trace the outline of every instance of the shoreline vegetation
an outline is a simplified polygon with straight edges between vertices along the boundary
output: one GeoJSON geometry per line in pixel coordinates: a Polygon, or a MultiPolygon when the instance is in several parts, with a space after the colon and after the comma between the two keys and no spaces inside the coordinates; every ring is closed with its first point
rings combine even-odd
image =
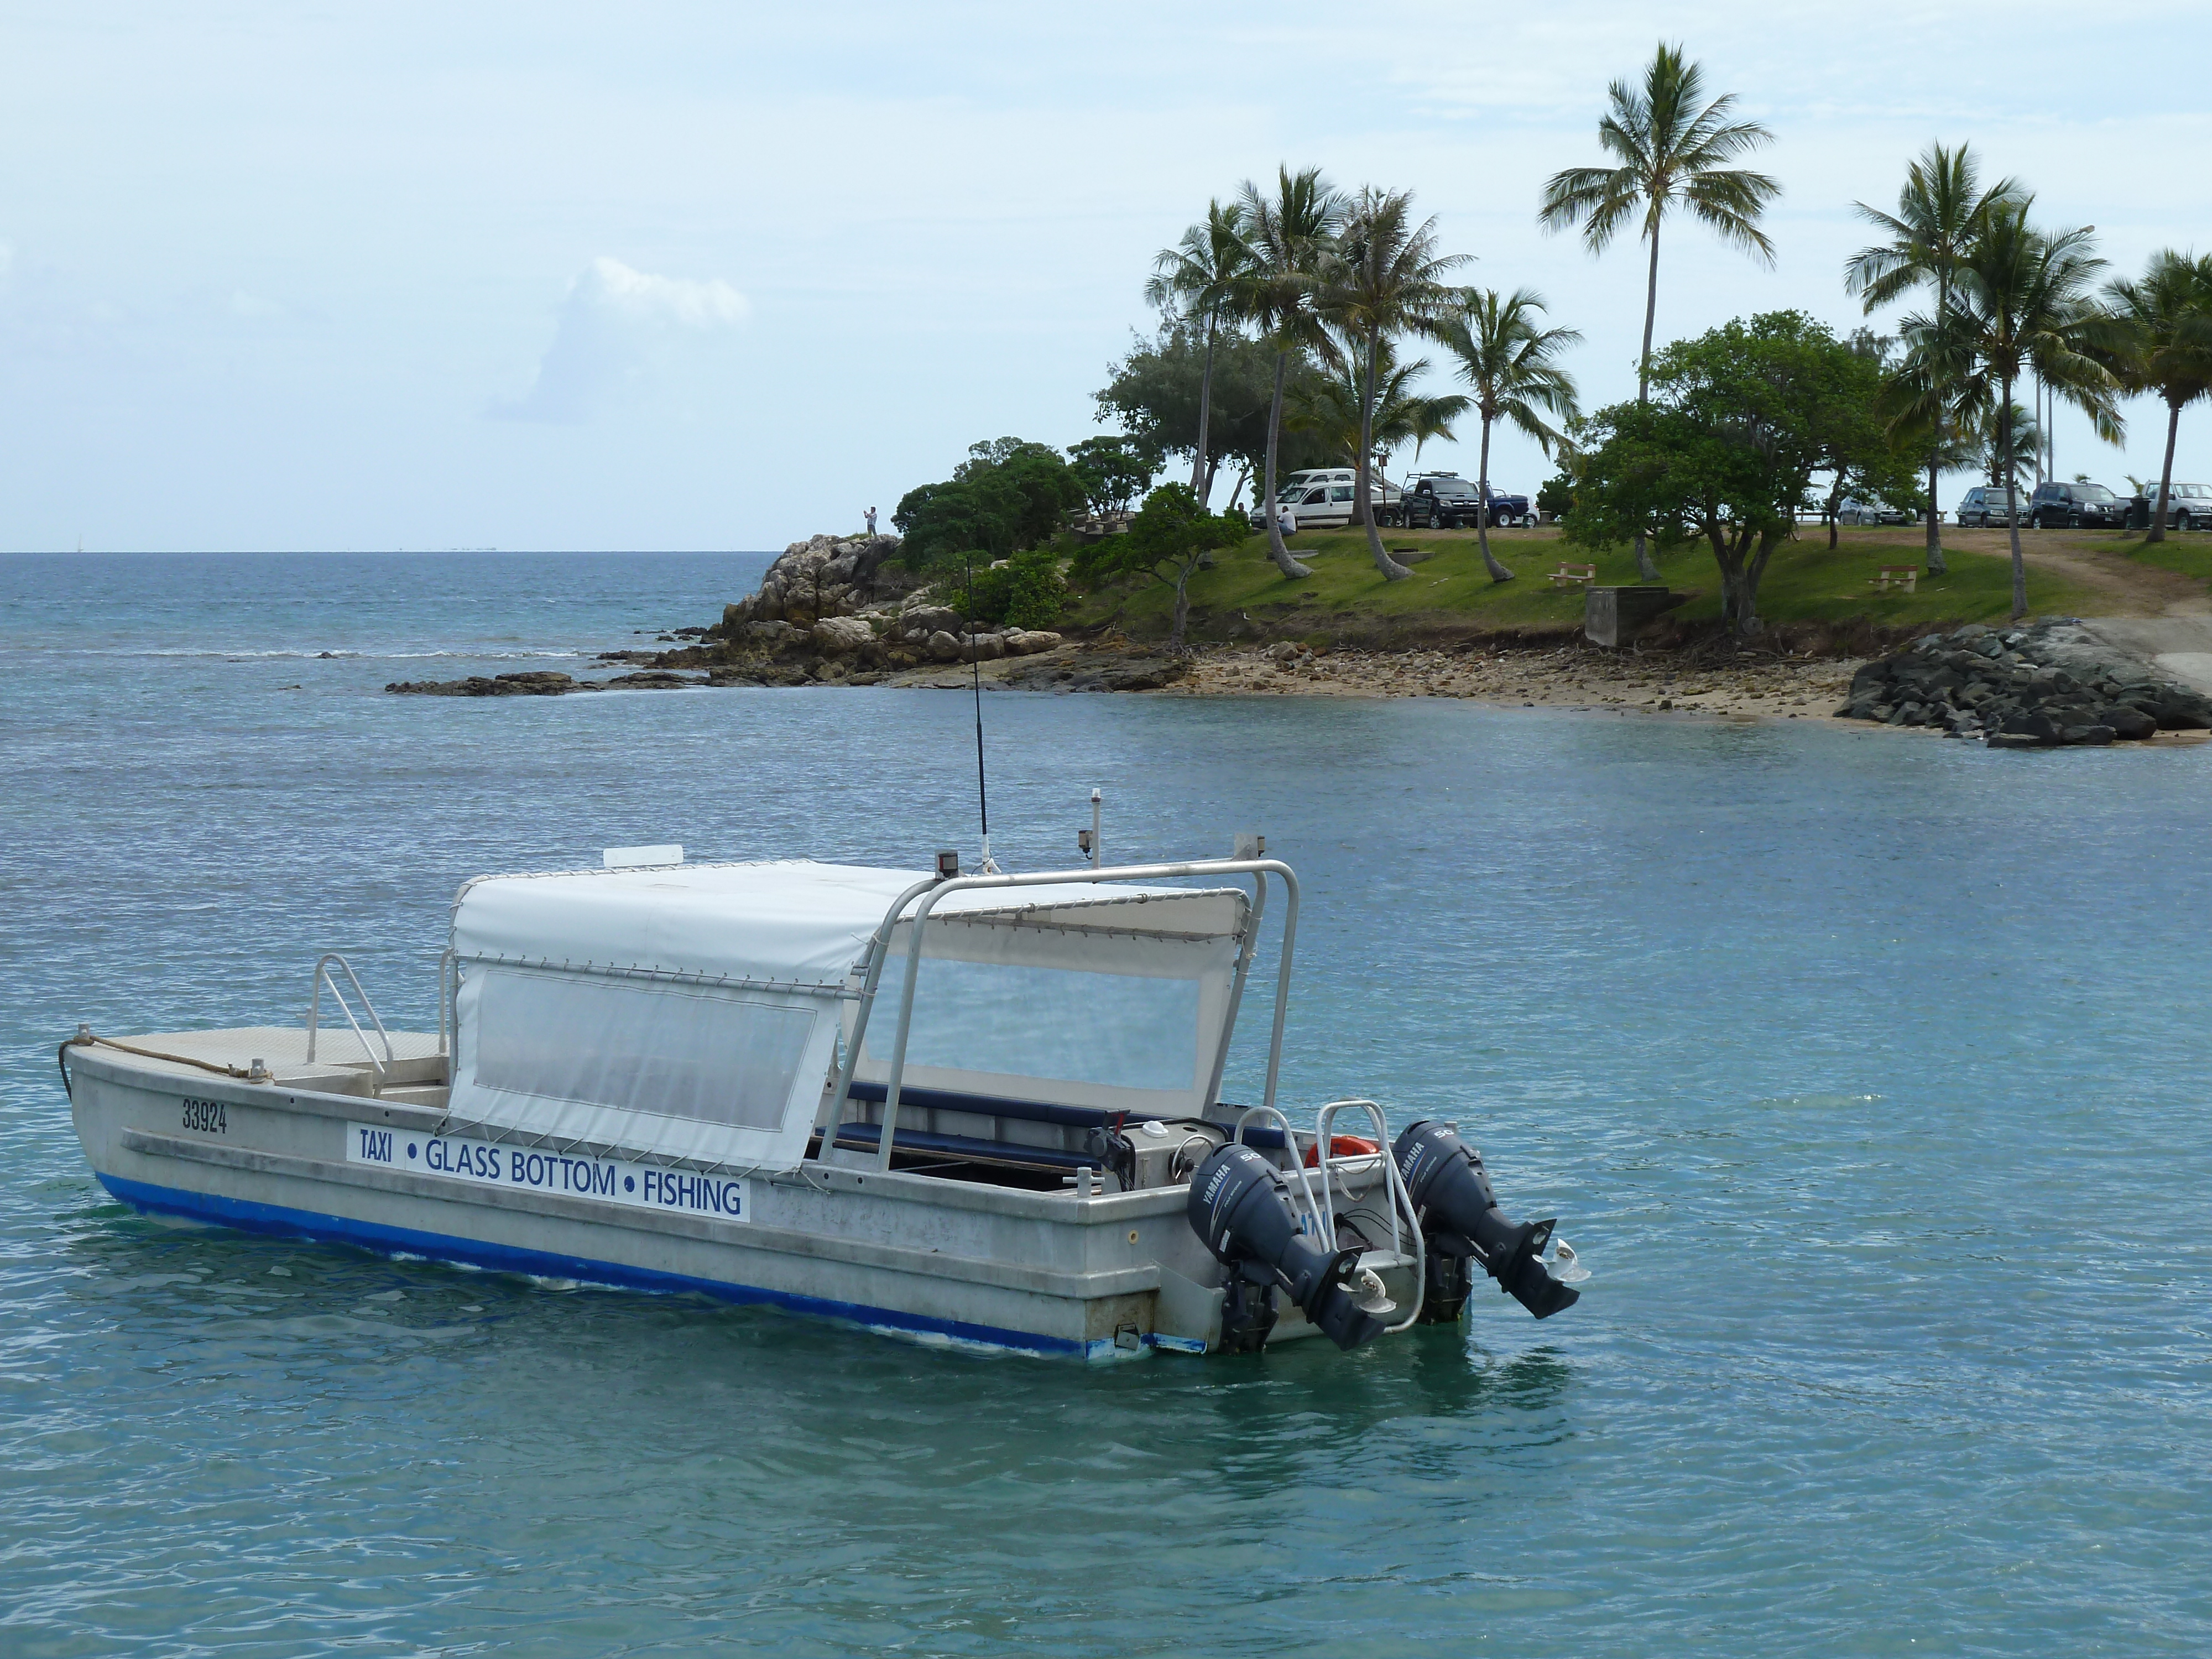
{"type": "MultiPolygon", "coordinates": [[[[710,626],[675,629],[648,649],[604,653],[605,680],[547,672],[387,687],[397,693],[489,696],[723,686],[863,686],[1044,690],[1152,690],[1176,696],[1308,696],[1457,698],[1505,706],[1743,719],[1832,718],[1844,714],[1863,666],[1932,633],[2006,622],[2012,600],[2010,551],[2003,531],[1948,530],[1949,568],[1907,591],[1869,587],[1875,571],[1915,549],[1922,527],[1842,529],[1831,550],[1826,526],[1808,524],[1777,552],[1766,583],[1767,630],[1753,643],[1729,631],[1711,565],[1696,545],[1650,550],[1683,602],[1620,647],[1595,646],[1583,637],[1583,587],[1547,580],[1564,563],[1595,564],[1600,583],[1635,580],[1630,549],[1590,556],[1548,528],[1492,530],[1492,553],[1516,565],[1522,580],[1493,582],[1474,532],[1395,531],[1389,542],[1413,575],[1392,580],[1376,570],[1359,531],[1305,533],[1290,539],[1310,577],[1283,578],[1263,537],[1217,551],[1187,582],[1184,649],[1168,648],[1175,597],[1163,584],[1112,578],[1066,594],[1054,629],[1028,629],[968,614],[966,578],[931,580],[901,565],[897,538],[815,538],[787,549],[750,594],[710,626]]],[[[2030,596],[2039,616],[2212,617],[2212,538],[2184,538],[2146,547],[2138,535],[2045,531],[2028,538],[2030,596]]],[[[1080,549],[1066,538],[1053,550],[1060,564],[1079,568],[1080,549]]]]}

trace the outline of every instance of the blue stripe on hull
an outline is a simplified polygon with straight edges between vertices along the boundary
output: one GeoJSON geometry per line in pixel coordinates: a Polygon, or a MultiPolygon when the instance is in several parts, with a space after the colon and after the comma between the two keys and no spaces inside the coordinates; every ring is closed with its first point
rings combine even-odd
{"type": "Polygon", "coordinates": [[[738,1304],[765,1304],[815,1316],[1044,1354],[1085,1357],[1096,1345],[609,1262],[447,1236],[127,1180],[95,1170],[99,1180],[117,1199],[143,1212],[181,1216],[246,1231],[353,1244],[380,1254],[405,1254],[489,1269],[659,1292],[691,1292],[738,1304]]]}

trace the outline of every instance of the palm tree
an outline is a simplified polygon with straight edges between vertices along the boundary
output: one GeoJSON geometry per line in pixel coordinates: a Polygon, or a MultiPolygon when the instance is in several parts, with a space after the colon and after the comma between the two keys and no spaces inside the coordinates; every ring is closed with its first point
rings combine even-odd
{"type": "Polygon", "coordinates": [[[1354,520],[1365,525],[1374,563],[1388,580],[1402,580],[1413,573],[1390,557],[1382,541],[1371,507],[1373,422],[1377,374],[1384,341],[1400,333],[1431,331],[1450,293],[1443,278],[1468,258],[1437,252],[1435,219],[1413,222],[1411,192],[1381,191],[1368,185],[1351,202],[1337,242],[1322,258],[1316,309],[1353,346],[1355,362],[1364,357],[1360,434],[1354,503],[1354,520]]]}
{"type": "Polygon", "coordinates": [[[1246,310],[1277,347],[1274,387],[1267,430],[1262,499],[1271,559],[1285,578],[1310,577],[1311,570],[1290,555],[1276,517],[1278,459],[1287,371],[1293,352],[1316,343],[1322,328],[1313,305],[1315,278],[1321,258],[1341,222],[1346,204],[1343,195],[1327,184],[1320,167],[1306,168],[1294,175],[1283,166],[1272,196],[1248,179],[1240,191],[1238,203],[1249,222],[1246,310]]]}
{"type": "Polygon", "coordinates": [[[2107,304],[2123,335],[2116,361],[2123,385],[2131,392],[2155,392],[2168,405],[2168,426],[2161,471],[2147,542],[2165,539],[2179,415],[2185,404],[2212,394],[2212,256],[2192,257],[2166,249],[2153,255],[2141,280],[2118,279],[2106,285],[2107,304]]]}
{"type": "Polygon", "coordinates": [[[1583,340],[1578,331],[1539,326],[1545,303],[1540,295],[1523,288],[1504,298],[1494,290],[1466,290],[1439,330],[1439,340],[1459,361],[1461,376],[1475,388],[1474,406],[1481,420],[1478,530],[1484,564],[1494,582],[1512,580],[1515,574],[1492,555],[1487,536],[1490,441],[1492,425],[1502,417],[1537,441],[1548,459],[1562,441],[1562,434],[1545,422],[1540,410],[1566,421],[1578,414],[1575,382],[1554,361],[1559,353],[1583,340]]]}
{"type": "MultiPolygon", "coordinates": [[[[1771,266],[1775,250],[1759,223],[1766,207],[1780,195],[1781,185],[1769,175],[1730,167],[1741,155],[1772,141],[1770,131],[1756,122],[1732,120],[1734,94],[1705,103],[1702,69],[1685,58],[1681,47],[1662,41],[1638,87],[1619,79],[1609,88],[1609,112],[1599,122],[1599,141],[1620,165],[1569,168],[1553,175],[1546,186],[1538,221],[1547,231],[1582,225],[1584,241],[1593,255],[1603,252],[1620,228],[1640,212],[1643,238],[1650,243],[1646,311],[1638,373],[1638,403],[1648,401],[1662,222],[1676,202],[1722,236],[1771,266]]],[[[1641,531],[1634,542],[1639,574],[1648,583],[1662,580],[1641,531]]]]}
{"type": "MultiPolygon", "coordinates": [[[[1431,368],[1425,358],[1399,365],[1394,346],[1387,340],[1382,344],[1367,435],[1371,452],[1385,456],[1410,442],[1418,449],[1428,441],[1453,438],[1452,423],[1474,407],[1473,399],[1459,394],[1422,396],[1412,386],[1431,368]]],[[[1361,438],[1364,385],[1364,366],[1356,353],[1332,346],[1323,356],[1328,372],[1304,379],[1285,396],[1285,425],[1313,434],[1330,450],[1356,466],[1361,438]]]]}
{"type": "MultiPolygon", "coordinates": [[[[2118,443],[2125,429],[2117,408],[2118,381],[2091,354],[2111,335],[2110,325],[2095,304],[2090,287],[2105,262],[2093,253],[2092,231],[2081,228],[2046,234],[2030,226],[2027,215],[2033,198],[2024,196],[1992,206],[1954,273],[1953,319],[1941,325],[1915,320],[1920,330],[1942,330],[1973,363],[1972,377],[1981,396],[1994,404],[1997,418],[1997,455],[2006,458],[2014,453],[2014,389],[2026,372],[2039,374],[2051,392],[2087,413],[2100,437],[2118,443]]],[[[2008,498],[2008,519],[2013,567],[2013,615],[2016,620],[2027,611],[2016,489],[2008,498]]]]}
{"type": "Polygon", "coordinates": [[[1926,559],[1930,574],[1945,573],[1937,493],[1939,455],[1943,447],[1943,401],[1958,365],[1940,326],[1951,314],[1949,298],[1954,274],[1993,205],[2022,197],[2022,186],[2009,176],[1983,190],[1978,186],[1978,167],[1969,144],[1951,149],[1938,143],[1910,164],[1893,216],[1855,202],[1856,211],[1890,240],[1863,248],[1845,262],[1845,292],[1863,295],[1867,314],[1920,286],[1935,290],[1936,334],[1911,343],[1915,357],[1905,371],[1907,382],[1924,380],[1933,393],[1925,410],[1929,434],[1926,559]]]}
{"type": "Polygon", "coordinates": [[[1245,210],[1240,204],[1224,204],[1210,201],[1206,223],[1189,227],[1176,246],[1163,250],[1154,259],[1154,273],[1144,289],[1146,302],[1165,310],[1179,307],[1186,319],[1202,325],[1206,351],[1192,489],[1203,505],[1208,493],[1207,458],[1214,342],[1221,323],[1236,318],[1252,254],[1244,240],[1245,210]]]}

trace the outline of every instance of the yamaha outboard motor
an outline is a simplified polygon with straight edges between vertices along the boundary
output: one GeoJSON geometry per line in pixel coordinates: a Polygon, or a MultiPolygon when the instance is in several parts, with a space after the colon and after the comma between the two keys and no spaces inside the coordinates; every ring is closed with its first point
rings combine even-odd
{"type": "Polygon", "coordinates": [[[1384,1331],[1382,1316],[1394,1310],[1374,1275],[1358,1267],[1358,1249],[1330,1250],[1304,1232],[1283,1176],[1265,1158],[1248,1146],[1233,1142],[1215,1151],[1193,1176],[1186,1211],[1190,1224],[1212,1252],[1231,1270],[1223,1313],[1223,1352],[1255,1352],[1263,1346],[1277,1318],[1275,1291],[1285,1291],[1314,1325],[1345,1351],[1358,1346],[1384,1331]]]}
{"type": "Polygon", "coordinates": [[[1450,1126],[1431,1120],[1414,1122],[1401,1133],[1392,1149],[1401,1176],[1423,1227],[1429,1262],[1423,1311],[1425,1319],[1455,1320],[1470,1289],[1469,1259],[1480,1263],[1490,1276],[1540,1321],[1574,1304],[1581,1292],[1548,1269],[1542,1258],[1556,1224],[1554,1219],[1516,1224],[1499,1208],[1478,1152],[1466,1146],[1450,1126]]]}

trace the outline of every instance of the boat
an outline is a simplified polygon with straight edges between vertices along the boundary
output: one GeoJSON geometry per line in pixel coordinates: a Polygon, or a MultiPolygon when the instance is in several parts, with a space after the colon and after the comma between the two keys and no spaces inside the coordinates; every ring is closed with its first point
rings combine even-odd
{"type": "Polygon", "coordinates": [[[1022,873],[962,871],[955,853],[923,872],[811,862],[684,863],[682,848],[609,849],[599,868],[482,876],[460,887],[438,971],[436,1030],[389,1030],[343,953],[316,960],[303,1024],[100,1036],[82,1025],[58,1054],[76,1129],[99,1182],[137,1211],[496,1271],[761,1304],[929,1340],[1102,1360],[1162,1351],[1230,1355],[1318,1335],[1348,1351],[1419,1324],[1456,1321],[1485,1278],[1540,1319],[1571,1304],[1587,1273],[1549,1222],[1512,1222],[1455,1124],[1424,1120],[1395,1136],[1375,1101],[1336,1098],[1296,1122],[1278,1099],[1298,913],[1296,874],[1249,837],[1231,859],[1022,873]],[[1220,1100],[1225,1063],[1271,901],[1280,898],[1263,1097],[1246,1107],[1220,1100]]]}

